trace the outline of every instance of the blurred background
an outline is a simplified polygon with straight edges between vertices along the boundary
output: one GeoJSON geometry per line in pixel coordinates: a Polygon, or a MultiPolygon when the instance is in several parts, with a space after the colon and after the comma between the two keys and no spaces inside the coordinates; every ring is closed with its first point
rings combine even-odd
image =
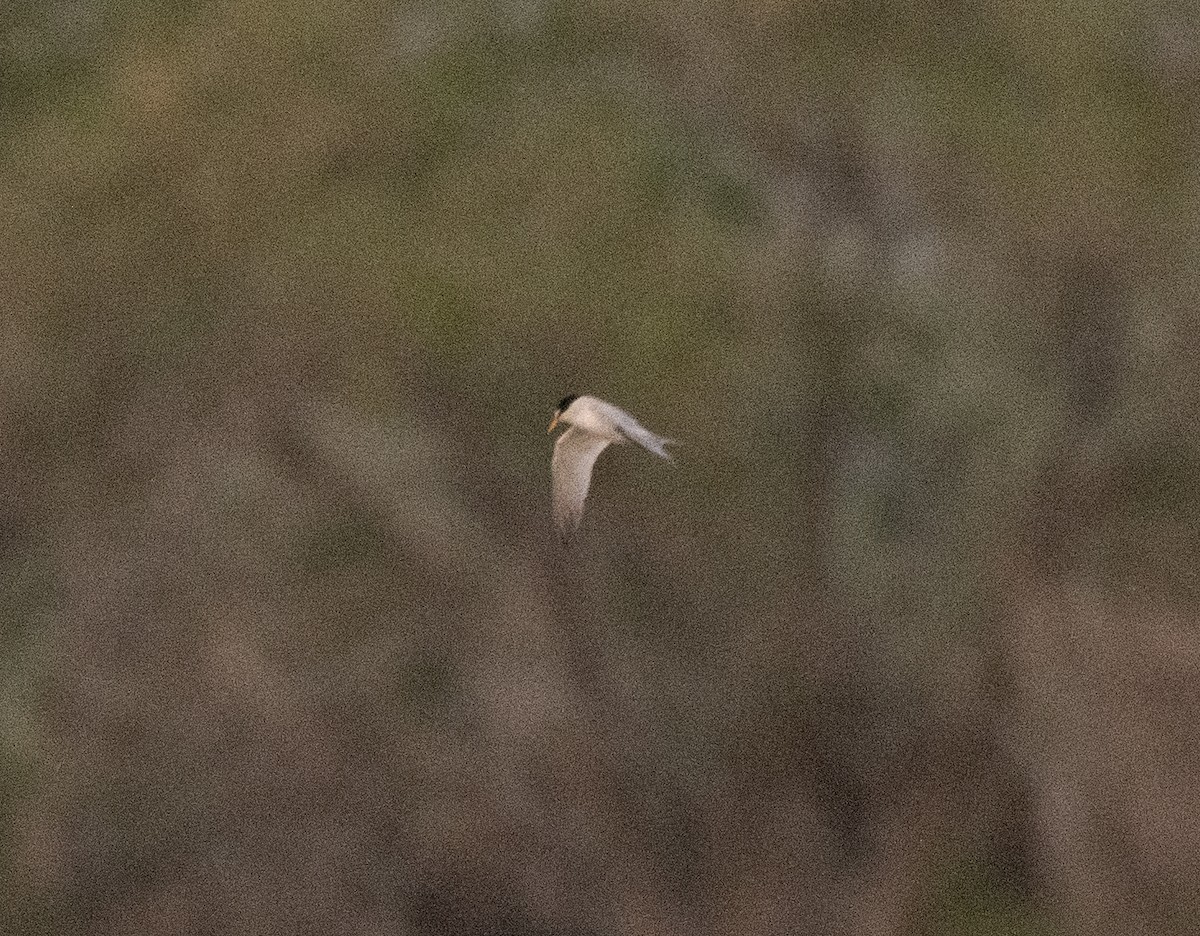
{"type": "Polygon", "coordinates": [[[1195,553],[1200,525],[1200,167],[1200,20],[1187,2],[985,2],[392,2],[41,0],[0,9],[0,927],[5,934],[264,934],[1031,936],[1200,932],[1200,632],[1195,553]],[[567,392],[600,394],[681,443],[672,467],[627,447],[603,455],[579,540],[562,550],[548,520],[549,415],[567,392]]]}

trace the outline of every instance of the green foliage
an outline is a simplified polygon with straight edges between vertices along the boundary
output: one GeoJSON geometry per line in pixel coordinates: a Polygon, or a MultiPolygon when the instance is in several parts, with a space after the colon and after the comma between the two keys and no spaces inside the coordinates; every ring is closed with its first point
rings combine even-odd
{"type": "MultiPolygon", "coordinates": [[[[1194,600],[1196,370],[1194,74],[1163,37],[1163,10],[1107,2],[708,4],[273,2],[149,2],[18,4],[0,15],[0,264],[0,430],[4,435],[3,504],[39,537],[6,546],[0,748],[6,855],[17,852],[17,815],[51,816],[63,838],[117,857],[65,855],[40,884],[52,904],[98,866],[140,895],[158,868],[189,860],[189,835],[216,826],[251,776],[268,805],[317,790],[372,800],[374,787],[403,790],[381,845],[356,811],[329,821],[358,843],[479,890],[454,842],[488,840],[470,821],[488,815],[495,841],[528,838],[558,856],[558,810],[571,814],[584,849],[645,852],[667,869],[630,906],[661,885],[697,917],[766,904],[754,882],[810,862],[814,906],[846,890],[837,872],[930,738],[988,738],[1007,716],[988,670],[1003,639],[996,617],[1061,510],[1064,564],[1081,579],[1194,600]],[[626,448],[605,453],[579,552],[553,553],[545,518],[549,410],[565,392],[598,392],[681,442],[677,464],[658,473],[626,448]],[[44,803],[36,796],[61,749],[88,741],[102,752],[64,773],[44,803]],[[44,670],[69,686],[94,652],[102,663],[78,700],[57,682],[37,705],[44,670]],[[119,710],[106,679],[170,713],[119,710]],[[184,783],[227,749],[237,752],[209,787],[184,783]],[[71,611],[55,610],[49,583],[74,569],[71,611]],[[97,644],[87,621],[128,626],[124,643],[97,644]],[[145,753],[161,773],[142,778],[121,759],[145,753]],[[306,419],[328,403],[345,435],[306,419]],[[587,774],[615,749],[619,775],[587,774]],[[321,755],[270,754],[278,738],[321,755]],[[156,839],[140,858],[128,836],[156,839]],[[716,840],[750,842],[731,857],[716,840]]],[[[938,885],[928,934],[1051,934],[1026,894],[1011,896],[967,866],[938,885]]],[[[589,932],[585,907],[537,892],[569,928],[589,932]]],[[[388,930],[393,918],[363,916],[362,928],[388,930]]],[[[419,884],[393,899],[423,907],[419,884]]],[[[930,774],[955,774],[948,754],[930,774]]]]}
{"type": "Polygon", "coordinates": [[[928,927],[922,931],[923,936],[1057,936],[1061,931],[1046,914],[1033,909],[1018,896],[996,881],[986,869],[968,861],[956,866],[944,879],[928,927]]]}

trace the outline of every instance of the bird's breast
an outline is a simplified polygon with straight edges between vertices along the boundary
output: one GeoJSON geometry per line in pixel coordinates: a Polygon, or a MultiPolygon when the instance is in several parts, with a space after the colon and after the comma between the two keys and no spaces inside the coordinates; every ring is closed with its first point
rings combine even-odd
{"type": "Polygon", "coordinates": [[[576,416],[573,413],[572,424],[585,432],[614,441],[619,441],[623,438],[618,430],[611,421],[594,412],[587,411],[576,416]]]}

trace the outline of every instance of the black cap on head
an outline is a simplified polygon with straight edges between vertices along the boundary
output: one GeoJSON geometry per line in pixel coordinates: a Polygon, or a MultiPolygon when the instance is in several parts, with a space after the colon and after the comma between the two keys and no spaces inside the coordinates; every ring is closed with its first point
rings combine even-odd
{"type": "Polygon", "coordinates": [[[557,408],[557,412],[562,412],[566,410],[573,401],[577,399],[577,395],[573,394],[569,394],[562,399],[558,404],[557,408]]]}

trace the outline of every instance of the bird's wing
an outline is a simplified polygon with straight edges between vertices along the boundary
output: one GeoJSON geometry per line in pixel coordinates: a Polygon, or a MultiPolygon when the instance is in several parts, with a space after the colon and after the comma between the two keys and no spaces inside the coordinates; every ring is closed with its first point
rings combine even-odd
{"type": "Polygon", "coordinates": [[[606,414],[623,437],[635,442],[653,453],[668,460],[673,460],[671,455],[665,447],[673,441],[660,436],[645,428],[630,414],[615,405],[604,403],[606,414]]]}
{"type": "Polygon", "coordinates": [[[584,502],[589,488],[593,466],[599,455],[609,443],[607,439],[573,426],[561,435],[556,442],[551,465],[553,515],[561,536],[566,538],[578,527],[583,513],[584,502]]]}

